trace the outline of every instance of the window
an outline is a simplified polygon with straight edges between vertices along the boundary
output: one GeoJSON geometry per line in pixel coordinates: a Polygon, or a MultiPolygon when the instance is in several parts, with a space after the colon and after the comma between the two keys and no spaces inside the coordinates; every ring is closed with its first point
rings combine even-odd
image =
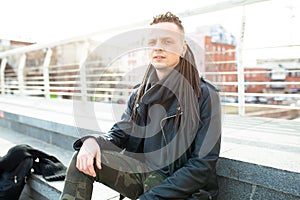
{"type": "Polygon", "coordinates": [[[213,46],[212,49],[214,53],[216,50],[216,46],[213,46]]]}
{"type": "Polygon", "coordinates": [[[210,47],[207,43],[205,49],[206,47],[206,51],[209,51],[209,47],[210,47]]]}
{"type": "Polygon", "coordinates": [[[225,47],[222,47],[222,54],[225,55],[226,55],[226,51],[225,47]]]}

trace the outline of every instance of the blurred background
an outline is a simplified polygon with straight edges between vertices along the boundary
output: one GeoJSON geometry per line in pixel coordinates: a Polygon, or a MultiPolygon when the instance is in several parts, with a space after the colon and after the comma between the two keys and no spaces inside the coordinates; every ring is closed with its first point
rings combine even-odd
{"type": "MultiPolygon", "coordinates": [[[[108,102],[118,104],[125,104],[133,88],[141,79],[148,61],[146,51],[142,49],[136,49],[104,62],[104,56],[96,52],[97,47],[124,32],[145,27],[151,20],[153,16],[170,11],[180,17],[186,29],[187,37],[199,46],[201,50],[195,50],[198,68],[202,75],[215,84],[221,89],[221,97],[224,114],[230,114],[299,120],[300,112],[300,1],[294,0],[226,0],[198,1],[188,0],[142,1],[134,0],[120,1],[114,0],[102,2],[94,0],[80,1],[39,1],[35,0],[23,1],[11,0],[1,2],[0,23],[1,95],[30,96],[49,99],[70,99],[84,101],[108,102]]],[[[116,43],[101,48],[107,48],[107,51],[118,51],[119,47],[116,43]]]]}

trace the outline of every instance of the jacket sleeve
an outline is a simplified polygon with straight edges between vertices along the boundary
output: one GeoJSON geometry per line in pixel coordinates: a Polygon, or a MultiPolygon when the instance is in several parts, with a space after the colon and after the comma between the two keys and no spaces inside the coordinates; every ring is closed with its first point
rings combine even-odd
{"type": "Polygon", "coordinates": [[[96,139],[101,149],[110,150],[120,151],[125,148],[128,140],[129,134],[131,133],[132,129],[131,115],[132,111],[135,94],[135,90],[128,100],[126,108],[121,117],[121,120],[114,124],[113,126],[108,133],[104,134],[97,134],[85,136],[81,138],[74,142],[73,147],[75,150],[79,150],[86,139],[91,138],[91,137],[96,139]]]}
{"type": "Polygon", "coordinates": [[[184,165],[167,178],[159,185],[154,187],[139,197],[141,200],[183,199],[211,199],[211,195],[215,196],[218,189],[216,177],[216,163],[219,157],[221,129],[221,108],[219,94],[214,88],[207,86],[205,93],[202,100],[200,100],[200,112],[202,121],[196,135],[192,153],[191,156],[184,165]],[[205,198],[198,197],[199,196],[203,196],[204,193],[205,198]]]}

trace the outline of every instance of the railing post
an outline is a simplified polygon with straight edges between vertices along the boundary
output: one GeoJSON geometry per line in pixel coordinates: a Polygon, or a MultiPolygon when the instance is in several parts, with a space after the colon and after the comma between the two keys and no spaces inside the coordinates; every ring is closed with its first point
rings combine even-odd
{"type": "Polygon", "coordinates": [[[22,97],[24,94],[24,69],[26,61],[26,54],[22,54],[20,58],[20,61],[18,67],[18,82],[20,94],[22,97]]]}
{"type": "Polygon", "coordinates": [[[46,99],[50,99],[50,91],[49,74],[49,67],[51,60],[52,55],[52,51],[51,48],[48,48],[46,53],[43,65],[43,72],[44,88],[44,94],[46,99]]]}
{"type": "Polygon", "coordinates": [[[87,101],[87,91],[86,74],[86,69],[85,62],[87,58],[88,54],[89,44],[87,41],[85,41],[82,50],[82,55],[80,61],[80,66],[79,64],[80,70],[80,80],[81,96],[81,100],[83,101],[87,101]]]}
{"type": "Polygon", "coordinates": [[[0,73],[1,87],[1,94],[4,95],[5,93],[5,69],[7,62],[7,58],[3,58],[1,62],[1,69],[0,73]]]}
{"type": "Polygon", "coordinates": [[[237,68],[238,76],[238,114],[242,116],[246,115],[245,114],[245,94],[244,75],[243,56],[243,45],[245,29],[245,24],[246,20],[245,13],[243,10],[242,22],[240,39],[238,49],[238,64],[237,68]]]}

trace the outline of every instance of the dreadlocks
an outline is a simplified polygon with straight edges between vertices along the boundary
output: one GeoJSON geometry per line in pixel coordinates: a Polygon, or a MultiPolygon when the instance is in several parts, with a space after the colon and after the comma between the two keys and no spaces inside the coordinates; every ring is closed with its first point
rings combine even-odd
{"type": "Polygon", "coordinates": [[[168,13],[163,14],[153,17],[153,21],[149,24],[151,25],[164,22],[168,22],[176,24],[180,30],[184,32],[184,26],[183,28],[182,23],[180,19],[175,15],[170,12],[166,12],[168,13]]]}
{"type": "MultiPolygon", "coordinates": [[[[201,96],[200,79],[198,71],[196,68],[195,59],[191,50],[188,46],[187,50],[180,60],[180,64],[179,73],[182,75],[180,79],[179,90],[179,99],[178,99],[180,110],[177,111],[176,116],[176,124],[179,120],[180,114],[182,112],[189,117],[184,117],[181,121],[181,125],[186,126],[191,126],[196,123],[197,124],[200,120],[198,104],[198,98],[201,96]]],[[[153,18],[153,20],[150,25],[166,22],[174,23],[184,34],[184,28],[180,19],[175,15],[168,11],[167,13],[159,15],[153,18]]],[[[150,70],[153,66],[149,64],[144,77],[135,97],[133,109],[133,114],[132,119],[136,120],[136,106],[142,96],[144,95],[145,91],[146,84],[150,74],[150,70]]]]}

